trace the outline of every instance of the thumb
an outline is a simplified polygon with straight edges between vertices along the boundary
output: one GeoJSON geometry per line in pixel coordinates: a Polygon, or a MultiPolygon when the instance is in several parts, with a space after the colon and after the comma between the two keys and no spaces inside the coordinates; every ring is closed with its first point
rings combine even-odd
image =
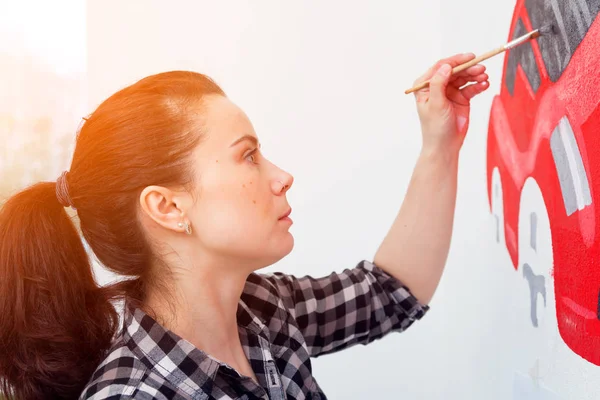
{"type": "Polygon", "coordinates": [[[431,79],[430,82],[430,94],[429,99],[431,104],[435,107],[441,107],[448,101],[446,95],[446,90],[449,80],[451,74],[452,68],[449,64],[443,64],[431,79]]]}

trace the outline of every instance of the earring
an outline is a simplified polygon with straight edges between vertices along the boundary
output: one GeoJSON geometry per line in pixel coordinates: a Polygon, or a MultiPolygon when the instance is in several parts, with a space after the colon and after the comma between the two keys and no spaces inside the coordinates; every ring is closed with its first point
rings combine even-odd
{"type": "Polygon", "coordinates": [[[178,227],[182,228],[185,227],[185,232],[189,235],[193,234],[192,233],[192,229],[190,223],[186,221],[185,223],[181,222],[178,223],[178,227]]]}

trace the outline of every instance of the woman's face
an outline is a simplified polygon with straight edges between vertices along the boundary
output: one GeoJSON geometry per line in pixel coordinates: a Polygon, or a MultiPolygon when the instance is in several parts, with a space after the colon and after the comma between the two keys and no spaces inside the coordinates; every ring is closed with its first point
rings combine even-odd
{"type": "Polygon", "coordinates": [[[204,99],[202,116],[203,136],[199,146],[192,154],[195,172],[194,183],[196,190],[194,203],[187,212],[187,218],[191,221],[194,237],[198,239],[204,250],[218,257],[233,261],[238,260],[261,267],[271,265],[289,253],[293,247],[293,238],[289,231],[292,221],[286,216],[292,211],[285,196],[293,182],[293,177],[270,162],[261,153],[259,141],[251,123],[243,111],[224,96],[211,96],[204,99]]]}

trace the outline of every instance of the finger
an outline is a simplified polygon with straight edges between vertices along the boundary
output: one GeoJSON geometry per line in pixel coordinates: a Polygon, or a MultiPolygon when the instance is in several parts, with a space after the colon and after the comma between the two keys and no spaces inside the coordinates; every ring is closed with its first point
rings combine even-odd
{"type": "Polygon", "coordinates": [[[467,77],[463,78],[466,82],[464,83],[475,82],[483,82],[488,80],[489,78],[488,74],[484,73],[476,76],[467,77]]]}
{"type": "Polygon", "coordinates": [[[460,87],[469,82],[476,81],[481,81],[481,77],[488,75],[484,73],[485,69],[484,65],[478,65],[472,67],[468,69],[452,75],[450,79],[450,84],[456,87],[460,87]]]}
{"type": "Polygon", "coordinates": [[[484,65],[478,64],[467,69],[454,74],[453,75],[451,79],[456,79],[462,77],[467,77],[476,76],[481,74],[485,72],[486,68],[484,65]]]}
{"type": "Polygon", "coordinates": [[[466,84],[472,82],[483,82],[489,79],[489,78],[488,74],[484,73],[476,76],[464,77],[460,77],[456,79],[451,79],[449,84],[453,87],[458,88],[460,88],[466,84]]]}
{"type": "Polygon", "coordinates": [[[453,68],[459,65],[467,62],[473,59],[476,56],[472,53],[465,53],[463,54],[458,54],[438,61],[432,66],[422,75],[413,83],[416,85],[430,79],[441,66],[445,64],[449,64],[453,68]]]}
{"type": "MultiPolygon", "coordinates": [[[[459,54],[440,60],[435,64],[429,68],[427,72],[417,79],[414,84],[415,86],[427,80],[430,80],[432,75],[444,64],[446,63],[453,67],[462,64],[471,60],[476,56],[472,53],[462,53],[464,54],[459,54]]],[[[417,102],[426,102],[429,97],[429,88],[424,88],[414,93],[417,102]]],[[[485,66],[476,65],[456,75],[467,75],[485,71],[485,66]]]]}
{"type": "Polygon", "coordinates": [[[430,93],[430,89],[431,88],[427,87],[414,92],[415,100],[416,98],[417,103],[426,103],[429,98],[430,93]]]}
{"type": "Polygon", "coordinates": [[[459,88],[463,86],[467,83],[469,82],[467,78],[463,77],[461,77],[454,80],[451,80],[450,83],[451,86],[458,89],[459,88]]]}
{"type": "Polygon", "coordinates": [[[437,62],[431,67],[421,76],[414,82],[415,86],[425,81],[430,79],[440,67],[444,64],[449,64],[452,68],[472,60],[476,56],[472,53],[466,53],[462,54],[457,54],[448,58],[442,59],[437,62]]]}
{"type": "Polygon", "coordinates": [[[464,99],[470,100],[477,95],[489,88],[489,83],[486,79],[485,81],[476,83],[469,85],[464,88],[460,90],[461,94],[466,98],[464,99]]]}
{"type": "Polygon", "coordinates": [[[465,98],[461,91],[461,89],[453,86],[452,85],[448,85],[447,92],[447,98],[452,102],[459,105],[468,106],[469,104],[469,100],[465,98]]]}
{"type": "Polygon", "coordinates": [[[433,107],[438,108],[442,108],[447,101],[446,89],[448,88],[449,80],[452,68],[450,64],[443,64],[436,72],[432,77],[430,83],[430,87],[429,102],[433,107]]]}

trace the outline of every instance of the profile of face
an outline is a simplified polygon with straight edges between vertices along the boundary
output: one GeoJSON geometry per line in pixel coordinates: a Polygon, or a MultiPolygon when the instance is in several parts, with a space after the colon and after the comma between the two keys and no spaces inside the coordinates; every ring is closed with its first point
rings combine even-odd
{"type": "Polygon", "coordinates": [[[292,211],[285,195],[293,183],[293,177],[269,161],[261,152],[259,140],[249,119],[240,108],[224,96],[213,95],[203,98],[200,113],[201,141],[191,154],[193,171],[193,194],[186,190],[179,191],[160,187],[146,187],[140,198],[142,208],[155,223],[147,224],[155,237],[178,243],[175,247],[225,266],[260,268],[273,264],[290,252],[293,247],[293,238],[289,230],[292,222],[288,215],[292,211]],[[192,235],[186,235],[180,225],[182,221],[191,223],[192,235]]]}

